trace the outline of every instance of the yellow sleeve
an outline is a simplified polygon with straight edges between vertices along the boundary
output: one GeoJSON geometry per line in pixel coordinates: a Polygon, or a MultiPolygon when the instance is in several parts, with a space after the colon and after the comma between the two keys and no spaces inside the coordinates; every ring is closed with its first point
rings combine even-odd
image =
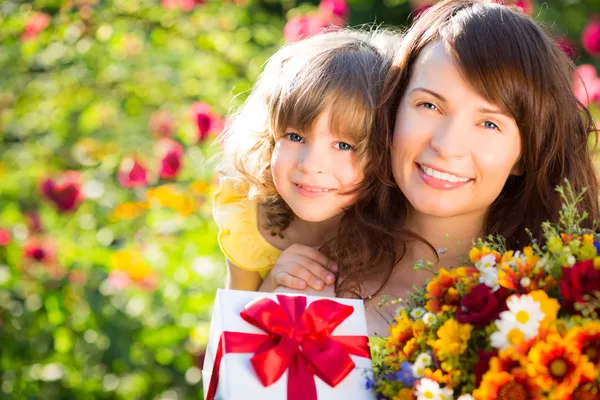
{"type": "Polygon", "coordinates": [[[273,266],[282,251],[272,245],[263,237],[258,228],[257,219],[257,203],[248,199],[248,186],[241,180],[229,177],[223,177],[220,182],[220,186],[214,197],[213,210],[213,216],[219,230],[217,239],[222,252],[232,263],[246,270],[259,272],[264,277],[273,266]]]}

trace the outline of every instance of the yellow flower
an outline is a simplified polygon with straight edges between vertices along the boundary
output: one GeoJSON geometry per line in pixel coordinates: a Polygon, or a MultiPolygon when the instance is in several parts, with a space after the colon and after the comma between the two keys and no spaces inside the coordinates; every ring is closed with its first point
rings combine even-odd
{"type": "Polygon", "coordinates": [[[549,297],[544,291],[540,290],[536,290],[527,294],[540,304],[541,311],[545,316],[541,323],[543,325],[547,324],[555,320],[558,312],[560,308],[560,305],[557,300],[549,297]]]}
{"type": "Polygon", "coordinates": [[[412,400],[413,398],[413,389],[403,388],[401,389],[400,389],[397,395],[392,398],[394,400],[412,400]]]}
{"type": "Polygon", "coordinates": [[[114,269],[120,270],[128,273],[133,280],[140,281],[152,274],[154,272],[144,259],[141,254],[132,250],[122,250],[115,253],[111,256],[111,263],[114,269]]]}
{"type": "Polygon", "coordinates": [[[205,181],[194,181],[190,186],[191,191],[196,195],[203,195],[207,193],[209,186],[205,181]]]}
{"type": "Polygon", "coordinates": [[[473,326],[466,324],[461,324],[453,319],[449,319],[441,326],[437,332],[438,340],[432,340],[427,344],[431,345],[439,359],[443,360],[451,356],[457,356],[461,354],[466,350],[468,341],[470,337],[473,326]]]}
{"type": "Polygon", "coordinates": [[[143,201],[138,202],[128,202],[120,204],[114,209],[109,219],[114,222],[123,220],[132,219],[138,218],[142,216],[148,208],[148,204],[143,201]]]}

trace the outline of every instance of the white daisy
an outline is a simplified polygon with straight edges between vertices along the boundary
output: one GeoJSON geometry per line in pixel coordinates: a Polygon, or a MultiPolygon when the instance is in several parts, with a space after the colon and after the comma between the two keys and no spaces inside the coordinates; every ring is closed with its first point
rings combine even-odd
{"type": "Polygon", "coordinates": [[[442,391],[438,383],[432,380],[426,378],[422,378],[416,386],[416,392],[417,400],[442,400],[442,391]]]}
{"type": "Polygon", "coordinates": [[[496,263],[496,258],[494,254],[488,254],[484,256],[475,264],[475,265],[477,269],[481,272],[482,272],[487,269],[495,267],[496,263]]]}
{"type": "Polygon", "coordinates": [[[436,315],[430,312],[425,313],[422,318],[426,325],[429,326],[430,326],[436,323],[437,322],[437,318],[436,315]]]}
{"type": "Polygon", "coordinates": [[[415,363],[417,363],[421,364],[425,366],[430,366],[432,362],[432,358],[430,354],[428,353],[422,353],[417,356],[415,363]]]}
{"type": "Polygon", "coordinates": [[[527,339],[531,339],[537,335],[541,321],[545,318],[545,314],[543,313],[539,302],[535,301],[532,297],[523,295],[520,296],[512,295],[507,300],[508,311],[505,311],[500,314],[500,318],[503,320],[514,322],[519,330],[524,334],[527,339]]]}
{"type": "Polygon", "coordinates": [[[411,367],[413,375],[417,378],[421,378],[424,376],[425,370],[427,367],[427,366],[421,363],[415,362],[411,367]]]}
{"type": "Polygon", "coordinates": [[[418,320],[419,319],[424,315],[426,311],[424,308],[420,307],[413,309],[410,314],[410,315],[414,320],[418,320]]]}
{"type": "Polygon", "coordinates": [[[498,270],[495,266],[482,270],[479,278],[479,282],[484,284],[489,287],[493,289],[499,288],[498,277],[498,270]]]}
{"type": "Polygon", "coordinates": [[[441,395],[442,400],[453,400],[453,390],[449,388],[442,388],[441,391],[442,392],[441,395]]]}
{"type": "Polygon", "coordinates": [[[457,400],[475,400],[475,398],[470,394],[466,394],[459,396],[457,400]]]}

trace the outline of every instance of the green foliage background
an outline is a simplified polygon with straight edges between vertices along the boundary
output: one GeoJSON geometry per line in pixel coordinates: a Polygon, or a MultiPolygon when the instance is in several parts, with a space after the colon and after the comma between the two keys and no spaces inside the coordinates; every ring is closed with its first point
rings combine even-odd
{"type": "MultiPolygon", "coordinates": [[[[238,0],[198,2],[191,10],[169,9],[158,0],[41,0],[30,1],[4,0],[0,5],[0,227],[10,239],[0,243],[0,399],[58,398],[143,399],[202,399],[200,372],[214,292],[224,282],[224,263],[215,240],[216,229],[211,219],[210,199],[215,185],[212,157],[216,149],[211,136],[198,139],[198,128],[190,114],[191,105],[199,101],[209,103],[216,115],[225,116],[230,107],[241,102],[260,72],[264,62],[284,43],[283,28],[290,17],[317,11],[318,2],[238,0]],[[154,149],[157,141],[148,125],[158,111],[172,115],[172,137],[184,146],[183,167],[176,179],[168,180],[156,177],[159,161],[154,149]],[[74,211],[62,212],[41,195],[40,184],[46,178],[56,179],[64,171],[79,171],[86,199],[74,211]],[[151,176],[144,187],[124,188],[118,181],[119,165],[125,156],[134,156],[143,163],[151,176]],[[27,24],[38,12],[50,16],[48,24],[31,38],[23,37],[27,24]],[[125,288],[116,288],[107,277],[117,269],[132,278],[125,288]],[[36,262],[26,250],[36,244],[57,257],[36,262]],[[153,285],[142,284],[148,276],[157,280],[153,285]]],[[[569,36],[576,48],[578,63],[596,63],[578,44],[582,29],[596,12],[600,13],[600,0],[584,1],[552,1],[536,7],[533,14],[558,36],[569,36]]],[[[403,26],[409,23],[415,3],[402,0],[350,0],[350,26],[368,23],[403,26]]]]}

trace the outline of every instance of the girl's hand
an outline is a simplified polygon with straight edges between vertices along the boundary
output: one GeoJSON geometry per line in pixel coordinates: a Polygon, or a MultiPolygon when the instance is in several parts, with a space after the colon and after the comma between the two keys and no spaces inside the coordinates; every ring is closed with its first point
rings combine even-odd
{"type": "Polygon", "coordinates": [[[275,265],[270,272],[273,287],[282,286],[293,289],[305,289],[307,286],[315,290],[321,290],[328,285],[332,285],[335,281],[335,275],[331,272],[337,272],[337,266],[325,255],[316,249],[312,247],[296,244],[294,244],[282,252],[275,265]]]}

